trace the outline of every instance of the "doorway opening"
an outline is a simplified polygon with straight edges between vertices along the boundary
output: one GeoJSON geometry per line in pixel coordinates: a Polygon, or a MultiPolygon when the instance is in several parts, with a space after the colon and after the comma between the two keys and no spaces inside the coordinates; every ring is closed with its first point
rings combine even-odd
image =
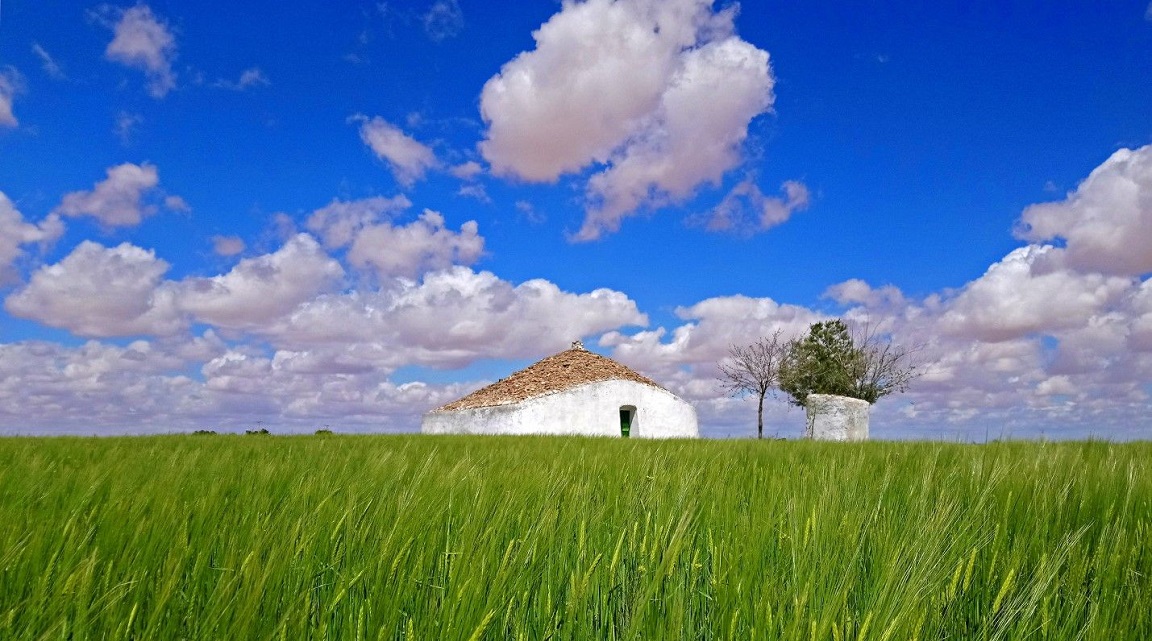
{"type": "Polygon", "coordinates": [[[636,407],[629,405],[619,407],[619,412],[621,436],[628,439],[635,427],[636,407]]]}

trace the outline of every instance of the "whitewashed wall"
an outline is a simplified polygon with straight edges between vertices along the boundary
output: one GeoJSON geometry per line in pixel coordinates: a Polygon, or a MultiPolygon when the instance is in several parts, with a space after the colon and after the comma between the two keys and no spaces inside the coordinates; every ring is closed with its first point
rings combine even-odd
{"type": "Polygon", "coordinates": [[[611,380],[591,383],[512,404],[442,412],[434,411],[424,415],[421,431],[428,434],[565,434],[620,437],[619,409],[623,406],[636,407],[630,430],[630,438],[697,438],[699,433],[695,409],[688,403],[667,391],[628,380],[611,380]]]}
{"type": "Polygon", "coordinates": [[[833,395],[809,394],[805,401],[807,423],[806,436],[816,440],[851,441],[867,440],[869,435],[869,417],[871,405],[865,400],[833,395]]]}

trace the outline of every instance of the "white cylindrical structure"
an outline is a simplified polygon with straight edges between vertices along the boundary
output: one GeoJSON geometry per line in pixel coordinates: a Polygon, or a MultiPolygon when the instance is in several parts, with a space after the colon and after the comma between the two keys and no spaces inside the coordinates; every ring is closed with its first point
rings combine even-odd
{"type": "Polygon", "coordinates": [[[805,401],[805,405],[807,422],[805,436],[815,440],[848,441],[868,440],[870,403],[860,399],[833,395],[817,394],[809,394],[805,401]]]}

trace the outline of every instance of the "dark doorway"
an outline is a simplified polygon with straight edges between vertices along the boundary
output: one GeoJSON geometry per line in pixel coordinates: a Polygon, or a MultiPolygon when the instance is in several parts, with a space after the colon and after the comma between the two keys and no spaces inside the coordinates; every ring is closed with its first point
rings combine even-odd
{"type": "Polygon", "coordinates": [[[635,407],[631,406],[622,406],[619,411],[621,436],[625,438],[629,437],[633,427],[635,411],[635,407]]]}

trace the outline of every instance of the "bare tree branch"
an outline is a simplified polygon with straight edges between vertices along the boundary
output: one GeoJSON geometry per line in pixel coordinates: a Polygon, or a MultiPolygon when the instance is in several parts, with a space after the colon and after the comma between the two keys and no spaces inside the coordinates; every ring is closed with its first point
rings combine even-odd
{"type": "Polygon", "coordinates": [[[923,346],[916,346],[909,348],[895,344],[888,338],[879,334],[871,325],[867,324],[855,332],[854,340],[858,353],[853,373],[859,398],[874,404],[879,398],[898,392],[905,392],[912,381],[920,376],[919,364],[914,355],[921,350],[923,346]]]}
{"type": "Polygon", "coordinates": [[[752,344],[745,346],[732,345],[730,349],[728,358],[719,364],[721,386],[730,396],[740,396],[746,394],[756,395],[758,401],[758,418],[757,429],[758,439],[763,437],[763,402],[767,393],[778,386],[780,366],[788,352],[791,341],[782,340],[782,330],[777,329],[770,337],[762,337],[752,344]]]}

